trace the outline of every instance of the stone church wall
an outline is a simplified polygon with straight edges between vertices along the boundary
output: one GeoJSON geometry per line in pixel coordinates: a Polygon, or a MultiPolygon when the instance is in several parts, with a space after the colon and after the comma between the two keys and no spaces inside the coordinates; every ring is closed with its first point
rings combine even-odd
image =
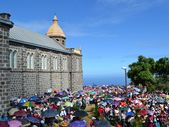
{"type": "Polygon", "coordinates": [[[21,72],[14,72],[10,74],[10,78],[8,79],[10,79],[10,83],[9,88],[10,89],[9,96],[10,98],[14,97],[18,97],[22,95],[23,91],[22,81],[23,82],[22,80],[23,76],[21,72]]]}

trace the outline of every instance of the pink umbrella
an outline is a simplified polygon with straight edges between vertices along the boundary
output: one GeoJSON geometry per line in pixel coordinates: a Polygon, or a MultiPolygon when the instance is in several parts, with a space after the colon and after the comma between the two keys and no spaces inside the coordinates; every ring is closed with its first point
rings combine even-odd
{"type": "Polygon", "coordinates": [[[122,99],[118,97],[115,97],[114,100],[117,101],[121,101],[122,99]]]}
{"type": "Polygon", "coordinates": [[[12,121],[8,121],[8,123],[10,126],[11,127],[21,127],[22,123],[20,121],[16,120],[10,120],[12,121]]]}

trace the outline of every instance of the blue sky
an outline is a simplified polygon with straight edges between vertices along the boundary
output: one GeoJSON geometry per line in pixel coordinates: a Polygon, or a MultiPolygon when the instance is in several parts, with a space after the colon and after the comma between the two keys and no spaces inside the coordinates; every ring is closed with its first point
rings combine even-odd
{"type": "Polygon", "coordinates": [[[120,68],[123,66],[127,66],[137,60],[138,55],[143,55],[147,57],[152,57],[156,59],[161,57],[168,56],[168,0],[27,0],[7,0],[1,1],[0,10],[2,12],[10,12],[12,21],[18,26],[21,26],[40,33],[45,34],[51,24],[51,21],[54,15],[58,17],[60,25],[65,33],[67,38],[66,43],[67,47],[73,47],[82,48],[83,52],[83,60],[84,82],[86,84],[96,83],[105,84],[123,84],[124,80],[124,71],[120,68]]]}

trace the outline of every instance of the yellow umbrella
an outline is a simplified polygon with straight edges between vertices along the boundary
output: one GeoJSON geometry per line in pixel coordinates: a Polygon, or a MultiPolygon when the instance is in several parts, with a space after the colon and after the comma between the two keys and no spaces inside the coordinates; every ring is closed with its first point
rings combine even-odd
{"type": "Polygon", "coordinates": [[[11,108],[8,112],[11,117],[15,112],[19,111],[19,109],[17,108],[11,108]]]}
{"type": "Polygon", "coordinates": [[[68,101],[67,102],[66,101],[64,105],[67,107],[73,107],[73,103],[72,103],[68,101]]]}
{"type": "Polygon", "coordinates": [[[31,107],[35,107],[36,105],[32,102],[28,101],[22,106],[31,107]]]}

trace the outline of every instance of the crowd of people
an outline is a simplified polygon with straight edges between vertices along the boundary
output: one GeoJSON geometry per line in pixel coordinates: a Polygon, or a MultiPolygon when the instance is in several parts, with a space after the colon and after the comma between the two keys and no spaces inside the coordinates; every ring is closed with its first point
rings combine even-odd
{"type": "Polygon", "coordinates": [[[61,91],[49,89],[44,95],[40,96],[36,95],[29,97],[23,97],[13,98],[11,101],[11,107],[8,112],[0,117],[0,127],[57,127],[169,127],[169,95],[164,93],[161,91],[156,91],[152,93],[149,93],[140,88],[130,85],[126,88],[123,88],[119,86],[98,86],[94,87],[90,86],[85,86],[82,90],[75,92],[71,92],[68,88],[68,90],[61,91]]]}

